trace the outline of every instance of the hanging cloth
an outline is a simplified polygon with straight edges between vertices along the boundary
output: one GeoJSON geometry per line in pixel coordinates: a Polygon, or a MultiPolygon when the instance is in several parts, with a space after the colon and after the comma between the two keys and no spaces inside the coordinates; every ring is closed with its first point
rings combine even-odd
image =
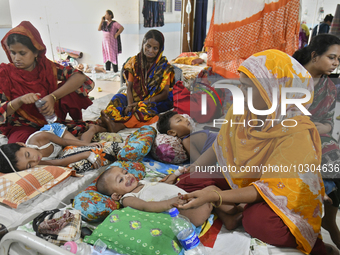
{"type": "Polygon", "coordinates": [[[165,3],[163,2],[159,2],[144,0],[143,8],[142,12],[144,19],[144,27],[160,27],[164,26],[164,19],[165,3]]]}
{"type": "Polygon", "coordinates": [[[194,30],[194,32],[193,51],[196,52],[202,51],[203,45],[204,47],[204,42],[206,35],[207,12],[208,6],[208,0],[197,0],[196,3],[195,17],[194,30]]]}
{"type": "Polygon", "coordinates": [[[329,33],[334,35],[338,37],[339,39],[340,37],[340,4],[338,4],[336,10],[330,29],[329,33]]]}
{"type": "Polygon", "coordinates": [[[213,14],[209,30],[206,39],[205,46],[208,47],[208,66],[212,66],[213,71],[226,78],[238,78],[239,76],[237,69],[243,61],[255,53],[268,49],[278,49],[290,55],[291,55],[298,49],[300,20],[299,19],[299,12],[300,0],[241,0],[237,1],[231,0],[216,0],[213,14]]]}

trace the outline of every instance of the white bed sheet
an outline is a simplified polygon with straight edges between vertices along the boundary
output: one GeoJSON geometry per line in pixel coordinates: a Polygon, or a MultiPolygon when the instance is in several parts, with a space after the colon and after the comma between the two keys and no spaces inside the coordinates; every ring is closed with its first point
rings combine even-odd
{"type": "Polygon", "coordinates": [[[71,199],[73,199],[79,192],[87,187],[99,174],[105,170],[105,167],[101,167],[101,168],[89,171],[85,173],[83,177],[70,177],[60,183],[49,190],[19,205],[18,208],[14,209],[4,204],[0,204],[0,223],[4,224],[9,231],[16,229],[20,225],[22,225],[32,220],[43,211],[52,209],[61,208],[65,206],[59,201],[69,204],[71,199]],[[48,198],[46,195],[52,196],[48,198]]]}
{"type": "Polygon", "coordinates": [[[282,248],[263,243],[261,246],[253,246],[251,242],[252,240],[251,236],[244,231],[243,227],[240,227],[232,231],[228,231],[223,225],[218,235],[213,248],[206,247],[207,253],[215,255],[276,255],[280,254],[293,255],[300,255],[305,254],[293,248],[282,248]]]}

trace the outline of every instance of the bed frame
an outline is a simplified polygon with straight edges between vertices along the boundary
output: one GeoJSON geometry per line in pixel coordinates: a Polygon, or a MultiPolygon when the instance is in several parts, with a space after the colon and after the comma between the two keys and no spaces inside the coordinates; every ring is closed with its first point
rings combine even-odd
{"type": "Polygon", "coordinates": [[[73,253],[63,249],[56,245],[40,238],[24,231],[16,230],[8,233],[3,237],[0,243],[0,254],[5,255],[7,255],[12,244],[17,243],[21,243],[33,249],[42,254],[51,255],[73,255],[73,253]]]}

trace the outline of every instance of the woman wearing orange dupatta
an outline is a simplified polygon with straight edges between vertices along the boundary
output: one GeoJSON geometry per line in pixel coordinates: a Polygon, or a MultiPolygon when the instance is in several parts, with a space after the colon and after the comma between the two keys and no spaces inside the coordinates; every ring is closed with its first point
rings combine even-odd
{"type": "Polygon", "coordinates": [[[42,99],[46,101],[42,111],[43,114],[50,115],[55,112],[60,122],[64,123],[74,135],[86,131],[88,124],[82,121],[82,116],[81,109],[85,109],[92,103],[87,94],[92,90],[94,86],[93,82],[80,72],[70,67],[64,67],[47,59],[45,55],[46,48],[37,29],[29,21],[23,21],[16,27],[9,31],[1,41],[2,46],[5,51],[10,62],[9,64],[2,63],[0,66],[0,94],[1,98],[0,109],[0,131],[9,138],[9,143],[18,142],[25,142],[29,135],[38,130],[46,123],[45,119],[35,106],[34,102],[38,100],[38,92],[42,99]],[[64,121],[68,112],[74,121],[64,121]]]}
{"type": "MultiPolygon", "coordinates": [[[[281,87],[296,87],[308,89],[313,96],[313,82],[309,73],[294,59],[285,53],[277,50],[268,50],[253,55],[249,58],[239,67],[241,86],[242,91],[246,94],[245,88],[252,87],[254,108],[258,110],[272,109],[273,87],[279,90],[277,97],[279,104],[273,113],[265,116],[255,115],[247,109],[244,115],[233,115],[233,111],[229,109],[226,119],[229,123],[223,125],[212,147],[194,163],[195,168],[211,165],[217,160],[220,166],[233,166],[236,171],[223,172],[225,178],[232,189],[219,192],[206,192],[198,191],[182,196],[184,200],[196,198],[183,206],[178,207],[184,209],[198,206],[207,202],[222,203],[248,203],[244,209],[242,222],[244,228],[250,235],[275,246],[294,247],[307,254],[326,254],[325,246],[320,238],[321,219],[324,190],[322,179],[320,173],[316,171],[307,171],[307,165],[310,169],[319,167],[321,159],[321,143],[317,130],[311,121],[294,105],[288,105],[286,115],[281,115],[281,87]],[[281,170],[277,172],[262,171],[244,172],[245,168],[254,166],[263,167],[286,167],[287,172],[281,170]],[[285,127],[280,124],[284,119],[293,119],[298,124],[294,127],[285,127]],[[247,124],[250,119],[258,119],[262,121],[252,121],[251,126],[260,126],[264,123],[262,127],[251,127],[247,124]],[[245,127],[241,124],[230,125],[230,121],[241,123],[245,121],[245,127]]],[[[296,99],[305,97],[304,93],[288,93],[286,97],[296,99]]],[[[286,120],[285,126],[294,126],[295,122],[286,120]]],[[[312,99],[303,106],[308,109],[312,99]]]]}

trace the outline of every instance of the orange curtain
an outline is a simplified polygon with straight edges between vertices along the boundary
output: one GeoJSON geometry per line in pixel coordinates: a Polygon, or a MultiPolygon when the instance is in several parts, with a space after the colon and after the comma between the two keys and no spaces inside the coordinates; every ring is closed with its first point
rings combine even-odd
{"type": "Polygon", "coordinates": [[[238,78],[239,76],[237,69],[243,61],[255,53],[268,49],[277,49],[291,55],[298,49],[299,35],[299,14],[300,0],[281,0],[277,1],[269,0],[256,1],[250,0],[216,0],[213,14],[210,26],[205,43],[207,49],[208,57],[207,65],[212,67],[213,71],[226,78],[238,78]]]}

